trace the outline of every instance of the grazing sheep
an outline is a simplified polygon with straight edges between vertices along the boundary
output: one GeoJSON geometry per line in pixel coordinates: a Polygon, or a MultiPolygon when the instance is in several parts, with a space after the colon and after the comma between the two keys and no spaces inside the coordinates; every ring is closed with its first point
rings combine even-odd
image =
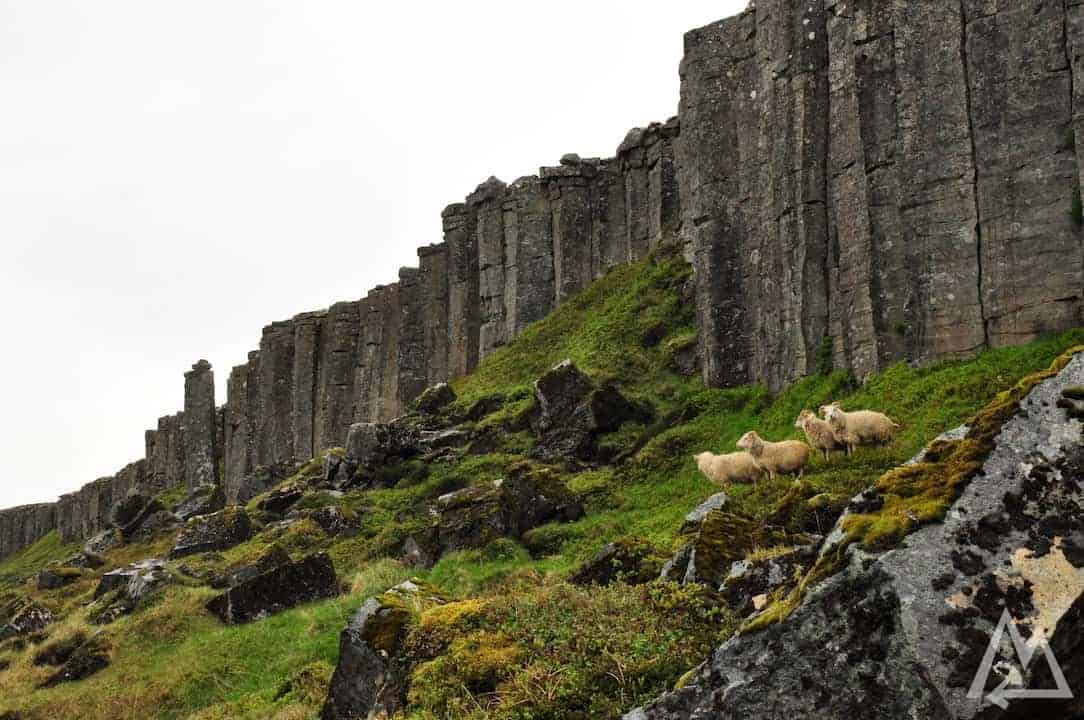
{"type": "Polygon", "coordinates": [[[823,407],[827,420],[836,436],[846,445],[848,454],[853,453],[854,449],[861,445],[885,445],[891,443],[900,425],[884,414],[879,412],[864,410],[848,412],[842,410],[837,402],[823,407]]]}
{"type": "Polygon", "coordinates": [[[792,440],[777,442],[764,441],[756,431],[749,431],[737,443],[737,447],[748,452],[756,464],[768,472],[770,479],[774,479],[777,474],[787,474],[796,473],[800,480],[809,459],[810,448],[803,442],[792,440]]]}
{"type": "Polygon", "coordinates": [[[764,471],[758,467],[749,453],[745,452],[737,452],[719,455],[709,452],[703,452],[693,456],[697,463],[699,469],[707,478],[724,487],[733,482],[755,482],[763,475],[764,471]]]}
{"type": "Polygon", "coordinates": [[[830,424],[826,421],[819,418],[810,410],[804,409],[795,421],[794,426],[803,430],[811,447],[822,452],[824,459],[828,460],[832,451],[839,450],[846,451],[846,445],[837,438],[830,424]]]}

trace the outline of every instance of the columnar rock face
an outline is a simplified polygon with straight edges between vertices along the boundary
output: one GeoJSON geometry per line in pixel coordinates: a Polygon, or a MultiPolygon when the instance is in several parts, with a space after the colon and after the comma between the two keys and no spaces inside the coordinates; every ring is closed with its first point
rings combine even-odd
{"type": "MultiPolygon", "coordinates": [[[[661,244],[679,244],[694,267],[701,369],[709,386],[763,383],[776,390],[829,361],[862,377],[899,360],[921,362],[1029,340],[1039,333],[1084,324],[1084,255],[1077,138],[1084,128],[1084,4],[970,0],[954,3],[895,0],[760,0],[742,14],[686,33],[678,117],[629,131],[611,159],[570,155],[508,185],[492,177],[442,213],[443,242],[419,249],[419,268],[402,269],[398,282],[372,290],[363,298],[266,326],[256,352],[230,373],[225,406],[215,409],[211,367],[199,362],[187,376],[184,411],[163,417],[146,435],[146,460],[60,499],[52,521],[68,539],[100,530],[111,503],[133,488],[150,495],[175,486],[219,482],[228,500],[236,500],[244,481],[267,469],[274,473],[345,441],[351,423],[391,421],[427,387],[460,376],[612,267],[642,259],[661,244]]],[[[0,518],[0,536],[13,538],[12,529],[0,518]]]]}
{"type": "Polygon", "coordinates": [[[52,503],[21,506],[0,511],[0,557],[10,554],[37,541],[55,528],[56,505],[52,503]]]}
{"type": "Polygon", "coordinates": [[[216,455],[216,442],[217,430],[214,379],[210,363],[205,360],[201,360],[192,366],[192,370],[185,374],[185,390],[182,426],[182,439],[185,481],[189,488],[217,482],[216,455]]]}
{"type": "Polygon", "coordinates": [[[756,380],[777,388],[814,368],[820,344],[831,342],[834,363],[863,375],[902,359],[921,362],[1029,340],[1042,332],[1080,325],[1083,276],[1078,198],[1080,170],[1076,155],[1074,93],[1082,66],[1074,52],[1084,36],[1084,20],[1076,4],[878,2],[874,0],[770,0],[733,18],[689,32],[682,66],[681,137],[677,149],[683,236],[695,261],[704,379],[719,386],[756,380]]]}

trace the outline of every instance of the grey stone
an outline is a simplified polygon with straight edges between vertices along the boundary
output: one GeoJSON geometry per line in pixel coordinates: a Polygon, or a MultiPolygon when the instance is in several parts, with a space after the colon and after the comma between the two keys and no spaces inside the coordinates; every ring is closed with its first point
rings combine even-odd
{"type": "Polygon", "coordinates": [[[208,602],[207,609],[227,624],[236,624],[250,622],[303,603],[334,596],[339,592],[337,577],[330,559],[324,552],[278,566],[266,572],[243,581],[208,602]]]}
{"type": "Polygon", "coordinates": [[[217,550],[223,550],[248,540],[253,536],[253,528],[250,518],[242,507],[230,507],[214,514],[194,517],[187,521],[175,540],[170,557],[175,559],[193,554],[217,550]]]}
{"type": "Polygon", "coordinates": [[[173,508],[173,512],[180,520],[185,521],[193,517],[217,512],[225,507],[225,497],[219,485],[202,485],[195,488],[179,503],[173,508]]]}

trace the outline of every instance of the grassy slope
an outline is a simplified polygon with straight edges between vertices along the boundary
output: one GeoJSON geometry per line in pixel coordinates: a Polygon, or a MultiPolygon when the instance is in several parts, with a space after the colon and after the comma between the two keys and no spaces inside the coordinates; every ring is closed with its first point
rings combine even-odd
{"type": "MultiPolygon", "coordinates": [[[[959,424],[1018,378],[1044,367],[1064,349],[1084,339],[1079,331],[918,370],[898,364],[856,389],[842,372],[807,378],[774,398],[760,388],[711,390],[671,369],[671,355],[690,341],[692,316],[678,296],[689,270],[678,258],[661,258],[614,271],[486,360],[474,374],[455,383],[462,407],[499,392],[509,401],[479,425],[498,425],[530,405],[528,384],[543,371],[568,356],[595,378],[612,380],[630,395],[654,403],[660,417],[682,410],[685,422],[670,428],[625,427],[605,442],[624,448],[642,436],[651,440],[626,463],[567,476],[570,487],[583,495],[589,513],[577,523],[537,528],[521,543],[504,540],[483,549],[448,555],[423,576],[452,598],[482,597],[478,619],[449,630],[441,651],[418,670],[411,717],[609,717],[668,686],[731,626],[724,617],[711,617],[693,590],[617,588],[586,594],[562,583],[565,573],[607,541],[627,537],[646,538],[663,552],[674,550],[683,514],[718,489],[698,474],[690,454],[705,449],[727,451],[744,431],[755,428],[771,440],[798,436],[792,424],[800,409],[839,399],[845,406],[881,408],[903,423],[904,430],[894,447],[815,462],[808,479],[818,491],[850,496],[908,457],[941,431],[959,424]]],[[[503,452],[427,468],[413,464],[393,470],[403,478],[395,489],[350,494],[341,503],[365,513],[360,535],[337,542],[308,527],[279,540],[293,553],[329,548],[339,573],[353,584],[351,593],[242,627],[224,628],[201,609],[211,591],[193,582],[174,585],[157,604],[103,629],[115,653],[111,667],[86,681],[43,691],[33,688],[49,671],[31,666],[28,653],[0,645],[0,658],[13,664],[1,677],[0,711],[19,708],[29,717],[134,718],[309,718],[318,708],[337,654],[337,636],[349,615],[365,598],[406,578],[409,572],[384,557],[423,519],[426,501],[447,490],[498,477],[520,456],[523,438],[511,436],[503,452]]],[[[83,629],[94,577],[57,592],[41,593],[19,579],[72,551],[53,536],[0,564],[0,593],[16,590],[34,596],[65,615],[52,640],[83,629]]],[[[736,508],[753,516],[766,515],[791,486],[782,480],[729,489],[736,508]]],[[[222,554],[189,559],[193,566],[219,567],[261,550],[262,539],[222,554]]],[[[168,537],[149,547],[125,547],[111,555],[113,565],[164,551],[168,537]]]]}

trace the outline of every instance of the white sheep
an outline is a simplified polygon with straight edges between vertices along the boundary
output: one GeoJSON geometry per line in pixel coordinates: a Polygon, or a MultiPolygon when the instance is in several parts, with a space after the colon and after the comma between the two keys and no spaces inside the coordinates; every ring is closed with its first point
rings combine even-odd
{"type": "Polygon", "coordinates": [[[900,425],[884,414],[876,411],[861,410],[848,412],[841,409],[837,401],[821,408],[834,433],[847,447],[848,454],[853,453],[854,449],[861,445],[885,445],[891,443],[900,425]]]}
{"type": "Polygon", "coordinates": [[[724,487],[733,482],[756,482],[765,472],[758,467],[749,453],[745,452],[737,452],[719,455],[709,452],[702,452],[693,456],[699,469],[707,478],[724,487]]]}
{"type": "Polygon", "coordinates": [[[756,464],[768,472],[770,479],[774,479],[776,475],[796,473],[800,480],[809,459],[810,448],[803,442],[792,440],[777,442],[769,442],[762,439],[756,431],[746,432],[737,443],[737,447],[748,452],[756,464]]]}
{"type": "Polygon", "coordinates": [[[824,459],[828,460],[832,451],[839,450],[846,451],[846,445],[838,438],[828,422],[819,418],[811,411],[807,409],[803,409],[793,425],[803,430],[811,447],[822,452],[824,459]]]}

